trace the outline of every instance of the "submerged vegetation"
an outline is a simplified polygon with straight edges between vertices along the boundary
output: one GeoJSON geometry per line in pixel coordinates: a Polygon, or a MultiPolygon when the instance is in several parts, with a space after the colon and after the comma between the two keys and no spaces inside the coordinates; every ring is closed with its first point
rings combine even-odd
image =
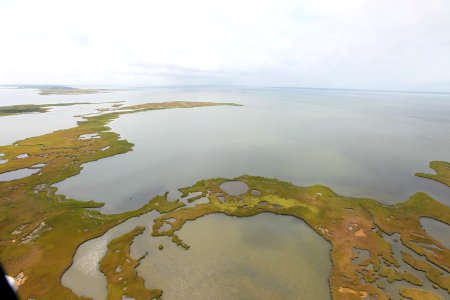
{"type": "MultiPolygon", "coordinates": [[[[0,173],[31,167],[37,164],[45,164],[38,173],[21,179],[0,182],[0,258],[7,272],[20,280],[19,294],[25,299],[80,299],[71,290],[61,285],[61,276],[70,266],[77,247],[84,242],[102,235],[118,224],[132,217],[156,210],[162,214],[151,225],[153,236],[168,236],[178,245],[189,251],[189,241],[182,241],[176,233],[188,222],[209,214],[217,213],[241,217],[253,216],[265,212],[296,217],[303,220],[332,245],[331,256],[333,268],[329,278],[332,297],[336,299],[393,298],[385,285],[399,281],[402,287],[396,296],[414,299],[440,299],[439,293],[450,295],[450,250],[424,231],[420,223],[420,217],[428,217],[450,225],[450,208],[423,193],[417,193],[406,202],[394,205],[385,205],[370,199],[344,197],[321,185],[301,187],[280,180],[246,175],[232,179],[218,178],[203,180],[190,187],[180,188],[181,198],[176,201],[167,201],[167,195],[155,197],[139,209],[109,216],[88,208],[101,207],[102,203],[69,199],[59,194],[53,184],[79,173],[84,163],[131,151],[133,145],[109,130],[108,123],[122,114],[159,109],[199,107],[217,105],[235,105],[228,103],[193,102],[166,102],[121,107],[117,106],[108,113],[96,116],[86,117],[75,127],[19,141],[12,145],[0,147],[0,152],[8,162],[0,165],[0,173]],[[247,187],[238,193],[226,192],[224,182],[236,182],[247,187]],[[402,265],[411,266],[415,273],[425,274],[427,280],[436,290],[427,290],[422,279],[411,272],[403,270],[402,265]],[[396,247],[390,239],[395,234],[401,247],[401,260],[394,254],[396,247]],[[96,138],[80,139],[80,136],[95,134],[96,138]],[[363,251],[369,254],[367,258],[359,257],[363,251]]],[[[135,273],[140,260],[130,256],[130,247],[135,236],[144,233],[144,228],[139,227],[111,241],[99,267],[107,277],[109,299],[132,297],[136,299],[159,298],[164,291],[145,289],[144,280],[135,273]]],[[[446,162],[430,165],[439,175],[417,175],[449,184],[450,176],[446,162]]],[[[160,251],[166,251],[161,244],[160,251]]]]}

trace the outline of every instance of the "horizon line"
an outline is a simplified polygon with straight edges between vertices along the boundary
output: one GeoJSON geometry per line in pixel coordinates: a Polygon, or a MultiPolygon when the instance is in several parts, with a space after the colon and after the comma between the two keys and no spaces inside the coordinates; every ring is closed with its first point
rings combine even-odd
{"type": "Polygon", "coordinates": [[[21,88],[25,89],[54,88],[62,87],[67,88],[95,87],[107,86],[114,87],[142,88],[203,88],[207,87],[212,88],[226,88],[261,89],[278,89],[321,90],[353,91],[376,92],[386,92],[409,93],[422,93],[427,94],[431,93],[436,94],[450,94],[450,91],[437,91],[415,90],[387,89],[354,88],[323,87],[286,86],[263,86],[241,85],[222,85],[218,84],[206,85],[137,85],[115,84],[43,84],[0,84],[0,87],[21,88]]]}

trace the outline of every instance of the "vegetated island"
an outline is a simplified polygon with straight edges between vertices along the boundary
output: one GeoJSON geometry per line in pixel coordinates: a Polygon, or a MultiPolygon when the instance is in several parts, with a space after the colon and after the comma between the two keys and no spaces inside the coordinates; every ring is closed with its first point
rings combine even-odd
{"type": "Polygon", "coordinates": [[[81,105],[112,103],[116,103],[113,105],[119,105],[120,101],[115,102],[102,102],[98,103],[86,102],[77,102],[65,103],[43,104],[28,104],[18,105],[4,106],[0,106],[0,117],[3,116],[23,114],[30,113],[44,113],[49,111],[53,107],[55,107],[81,105]]]}
{"type": "MultiPolygon", "coordinates": [[[[168,236],[181,247],[189,250],[189,245],[178,238],[176,233],[186,222],[213,213],[221,213],[232,216],[247,217],[265,212],[294,216],[303,220],[332,245],[331,258],[333,266],[329,281],[333,299],[391,298],[383,282],[401,282],[400,295],[412,299],[442,299],[436,291],[425,289],[425,283],[415,273],[423,273],[436,290],[450,294],[450,250],[424,231],[419,221],[420,217],[429,217],[450,225],[450,208],[423,193],[417,193],[406,202],[394,205],[385,205],[371,199],[341,197],[325,186],[301,187],[274,179],[246,175],[231,179],[219,178],[203,180],[190,187],[181,188],[182,197],[192,204],[188,208],[181,200],[167,201],[167,194],[155,197],[140,209],[119,214],[107,215],[85,208],[100,207],[101,203],[68,199],[61,195],[50,185],[80,173],[81,164],[133,150],[133,145],[109,130],[108,123],[123,114],[155,109],[180,108],[230,104],[224,103],[184,102],[171,102],[128,108],[93,117],[85,117],[76,127],[20,141],[13,145],[0,147],[0,151],[9,162],[0,166],[0,173],[45,164],[39,173],[17,180],[0,182],[0,259],[9,274],[14,275],[20,282],[19,293],[23,298],[68,299],[81,299],[61,284],[60,279],[65,270],[70,266],[77,247],[84,242],[102,235],[109,229],[131,217],[155,210],[162,214],[151,224],[153,236],[168,236]],[[245,185],[247,190],[240,195],[232,195],[224,190],[223,183],[232,181],[245,185]],[[80,136],[94,134],[96,138],[80,139],[80,136]],[[405,271],[404,265],[412,266],[414,272],[405,271]],[[362,252],[370,253],[367,258],[362,258],[362,252]],[[206,197],[208,202],[195,202],[206,197]],[[29,156],[24,158],[16,157],[25,153],[29,156]],[[396,239],[399,247],[393,247],[396,239]]],[[[144,232],[141,226],[110,242],[107,253],[100,263],[100,269],[106,276],[108,284],[108,299],[120,299],[124,296],[137,299],[162,297],[162,290],[147,290],[135,270],[138,262],[129,255],[129,249],[134,237],[144,232]]]]}

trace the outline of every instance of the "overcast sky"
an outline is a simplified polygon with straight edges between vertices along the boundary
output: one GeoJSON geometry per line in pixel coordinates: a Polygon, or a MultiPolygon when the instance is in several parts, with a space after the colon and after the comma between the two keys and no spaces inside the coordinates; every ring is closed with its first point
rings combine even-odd
{"type": "Polygon", "coordinates": [[[273,1],[255,0],[206,0],[78,1],[46,0],[16,1],[0,0],[0,84],[28,83],[153,85],[220,85],[318,87],[450,91],[450,0],[277,0],[273,1]]]}

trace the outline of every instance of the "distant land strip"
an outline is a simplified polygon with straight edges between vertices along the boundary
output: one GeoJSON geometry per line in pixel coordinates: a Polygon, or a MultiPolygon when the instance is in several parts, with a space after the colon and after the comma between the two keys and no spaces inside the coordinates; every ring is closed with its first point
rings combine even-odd
{"type": "Polygon", "coordinates": [[[44,113],[49,111],[53,107],[65,106],[82,105],[98,104],[113,103],[120,103],[123,101],[116,101],[114,102],[101,102],[97,103],[89,102],[77,102],[65,103],[43,104],[27,104],[7,106],[0,106],[0,117],[2,116],[15,115],[29,113],[44,113]]]}

